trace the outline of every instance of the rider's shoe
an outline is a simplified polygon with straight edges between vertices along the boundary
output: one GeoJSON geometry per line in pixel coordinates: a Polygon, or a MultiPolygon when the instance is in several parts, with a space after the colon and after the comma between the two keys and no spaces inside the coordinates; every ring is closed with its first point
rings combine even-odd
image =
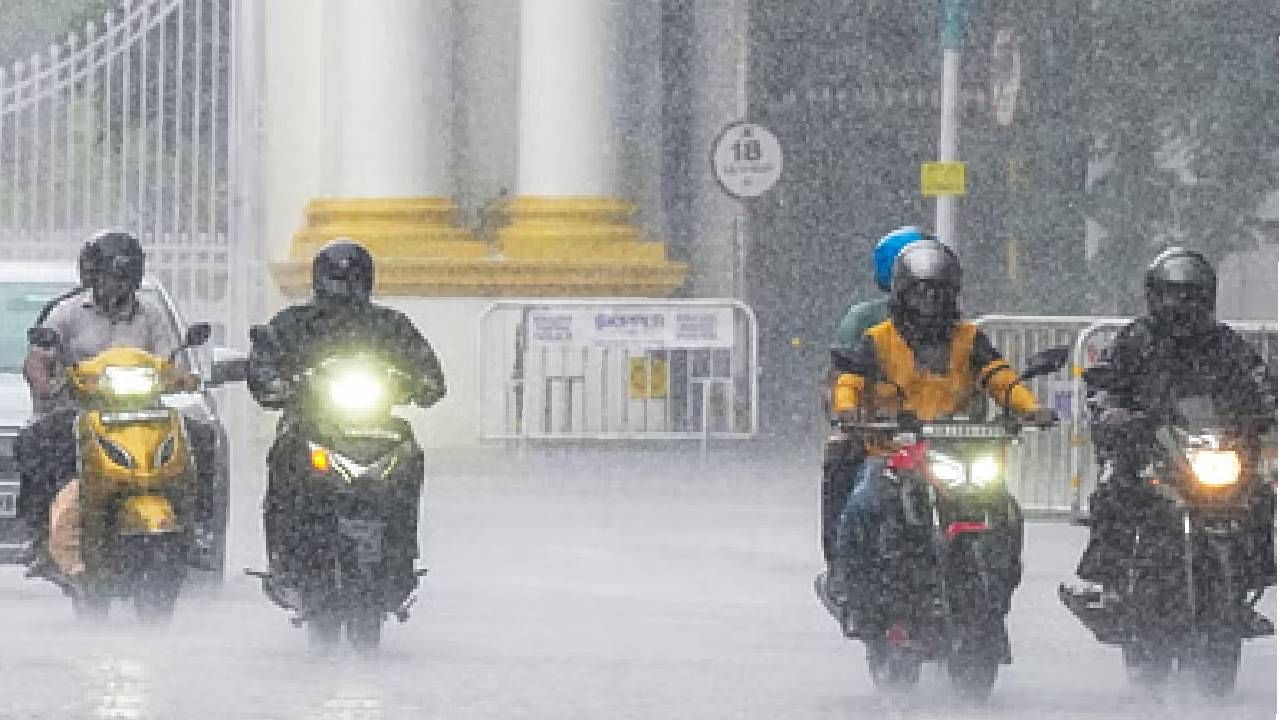
{"type": "Polygon", "coordinates": [[[1252,608],[1245,608],[1241,621],[1241,635],[1246,638],[1271,636],[1275,634],[1275,627],[1272,621],[1252,608]]]}

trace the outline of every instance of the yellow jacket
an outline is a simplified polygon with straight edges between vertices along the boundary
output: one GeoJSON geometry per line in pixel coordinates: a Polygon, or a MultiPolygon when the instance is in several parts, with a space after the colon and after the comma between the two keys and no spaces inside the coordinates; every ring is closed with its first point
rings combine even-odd
{"type": "Polygon", "coordinates": [[[853,375],[838,384],[843,392],[853,392],[853,404],[862,408],[895,412],[908,409],[923,421],[932,421],[960,410],[978,388],[984,389],[996,401],[1003,404],[1007,396],[1009,408],[1020,414],[1030,413],[1039,407],[1035,396],[1019,381],[1015,372],[976,325],[969,322],[958,322],[952,333],[946,355],[946,367],[921,367],[912,349],[894,326],[890,319],[867,330],[859,344],[849,351],[833,352],[833,368],[839,375],[853,375]]]}

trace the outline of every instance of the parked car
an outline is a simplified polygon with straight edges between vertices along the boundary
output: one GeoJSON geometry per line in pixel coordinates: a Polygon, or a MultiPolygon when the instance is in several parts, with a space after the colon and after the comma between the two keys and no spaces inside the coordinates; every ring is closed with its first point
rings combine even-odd
{"type": "MultiPolygon", "coordinates": [[[[21,372],[27,349],[26,334],[43,306],[50,300],[75,286],[77,281],[74,264],[42,261],[8,261],[0,267],[0,563],[14,563],[23,542],[21,525],[15,515],[20,487],[14,453],[14,444],[18,432],[29,419],[32,411],[29,390],[21,372]]],[[[192,417],[208,419],[216,425],[218,442],[214,517],[212,527],[217,570],[211,573],[215,581],[221,581],[225,564],[226,532],[228,515],[230,462],[226,430],[210,388],[204,387],[198,392],[175,396],[173,407],[192,417]]],[[[146,277],[139,290],[140,295],[154,297],[167,312],[176,347],[187,325],[171,297],[155,278],[146,277]]],[[[200,352],[193,350],[184,353],[178,360],[186,369],[208,379],[213,371],[200,352]]],[[[235,353],[215,350],[214,357],[235,353]]]]}

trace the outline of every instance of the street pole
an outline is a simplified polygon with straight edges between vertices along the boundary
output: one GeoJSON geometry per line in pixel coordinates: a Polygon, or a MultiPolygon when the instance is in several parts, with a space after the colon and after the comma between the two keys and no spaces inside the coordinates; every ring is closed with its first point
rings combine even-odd
{"type": "MultiPolygon", "coordinates": [[[[959,122],[959,75],[961,48],[963,44],[964,0],[942,0],[943,10],[941,33],[943,52],[941,90],[939,162],[949,162],[956,159],[956,139],[959,122]]],[[[941,240],[960,254],[960,247],[955,234],[955,195],[939,195],[936,199],[935,231],[941,240]]]]}

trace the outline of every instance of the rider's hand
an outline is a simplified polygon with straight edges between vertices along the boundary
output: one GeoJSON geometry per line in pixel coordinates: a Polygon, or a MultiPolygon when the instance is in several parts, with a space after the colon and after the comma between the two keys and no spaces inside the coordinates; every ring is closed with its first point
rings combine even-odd
{"type": "Polygon", "coordinates": [[[1041,407],[1034,410],[1024,416],[1024,422],[1040,427],[1048,427],[1054,425],[1058,420],[1057,414],[1054,409],[1041,407]]]}

